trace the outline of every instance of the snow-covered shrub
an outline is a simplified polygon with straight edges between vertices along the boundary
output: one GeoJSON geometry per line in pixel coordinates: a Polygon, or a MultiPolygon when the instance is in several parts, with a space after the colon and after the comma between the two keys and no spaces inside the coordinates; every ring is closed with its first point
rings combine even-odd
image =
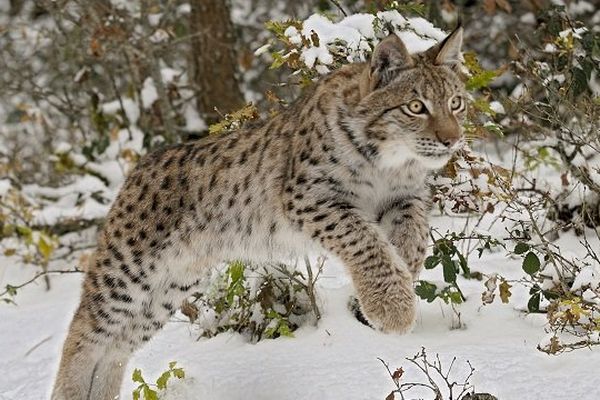
{"type": "Polygon", "coordinates": [[[197,327],[201,337],[211,337],[225,331],[234,331],[242,334],[252,341],[283,336],[293,337],[293,331],[308,321],[318,319],[319,313],[315,297],[314,287],[318,274],[314,278],[309,265],[308,276],[298,270],[281,264],[261,267],[232,261],[224,271],[217,270],[208,287],[193,296],[193,300],[183,305],[182,311],[197,327]]]}
{"type": "Polygon", "coordinates": [[[515,252],[521,251],[524,256],[523,267],[532,284],[529,311],[547,311],[551,339],[539,346],[542,350],[553,353],[575,348],[599,344],[600,289],[594,279],[600,262],[597,251],[600,235],[600,134],[600,31],[577,21],[562,7],[552,7],[539,16],[539,27],[535,33],[538,39],[537,46],[517,48],[521,58],[513,63],[512,69],[519,82],[505,103],[508,117],[503,123],[505,130],[515,137],[515,145],[520,155],[520,188],[525,194],[510,203],[524,214],[518,219],[510,236],[518,242],[515,252]],[[580,235],[578,254],[564,254],[558,241],[566,230],[580,235]]]}
{"type": "Polygon", "coordinates": [[[107,2],[89,2],[71,0],[63,2],[16,2],[10,16],[5,9],[0,12],[0,155],[0,174],[3,178],[0,193],[0,248],[3,253],[18,255],[25,262],[46,267],[51,253],[63,246],[57,236],[99,225],[103,220],[126,175],[142,155],[157,146],[182,140],[187,134],[206,128],[193,106],[194,96],[186,72],[189,33],[185,21],[190,8],[183,1],[107,2]]]}

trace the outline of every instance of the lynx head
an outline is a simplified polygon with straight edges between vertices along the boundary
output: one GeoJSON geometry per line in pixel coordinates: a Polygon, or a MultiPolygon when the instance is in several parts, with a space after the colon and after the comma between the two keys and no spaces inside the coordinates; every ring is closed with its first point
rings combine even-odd
{"type": "Polygon", "coordinates": [[[442,167],[463,143],[462,123],[466,109],[466,95],[463,83],[457,74],[462,42],[462,27],[458,28],[442,41],[425,52],[410,55],[400,38],[393,33],[376,46],[369,64],[363,74],[360,88],[361,98],[357,111],[366,116],[367,125],[364,130],[367,138],[378,145],[381,165],[388,167],[398,166],[408,159],[417,159],[427,168],[434,169],[442,167]]]}

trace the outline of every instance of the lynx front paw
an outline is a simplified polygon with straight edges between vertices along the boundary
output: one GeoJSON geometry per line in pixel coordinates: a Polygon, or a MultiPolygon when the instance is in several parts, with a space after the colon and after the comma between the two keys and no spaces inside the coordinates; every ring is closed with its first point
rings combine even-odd
{"type": "Polygon", "coordinates": [[[369,293],[359,293],[360,310],[368,322],[370,326],[387,333],[406,333],[411,330],[415,319],[416,299],[411,283],[413,282],[396,282],[389,285],[383,290],[372,291],[369,293]]]}

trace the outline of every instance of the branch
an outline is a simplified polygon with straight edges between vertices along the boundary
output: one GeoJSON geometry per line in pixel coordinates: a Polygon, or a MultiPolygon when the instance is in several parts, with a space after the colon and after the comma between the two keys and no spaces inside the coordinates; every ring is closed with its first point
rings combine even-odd
{"type": "Polygon", "coordinates": [[[338,0],[330,0],[340,11],[346,18],[348,16],[346,12],[341,5],[338,0]]]}
{"type": "Polygon", "coordinates": [[[32,283],[41,277],[45,277],[51,274],[62,274],[81,273],[85,272],[76,267],[71,270],[49,270],[40,272],[36,274],[29,280],[21,284],[17,285],[13,285],[7,284],[6,286],[6,290],[0,293],[0,298],[8,294],[24,287],[32,283]]]}

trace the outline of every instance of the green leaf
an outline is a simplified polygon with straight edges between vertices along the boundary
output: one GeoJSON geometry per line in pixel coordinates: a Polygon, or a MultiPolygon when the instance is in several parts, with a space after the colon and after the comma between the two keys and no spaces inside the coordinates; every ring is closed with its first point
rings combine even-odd
{"type": "Polygon", "coordinates": [[[137,369],[134,369],[132,376],[132,380],[135,382],[141,383],[145,383],[145,381],[143,377],[142,376],[141,370],[136,368],[137,369]]]}
{"type": "Polygon", "coordinates": [[[172,370],[173,374],[173,375],[179,379],[183,379],[185,377],[185,373],[183,369],[181,368],[177,368],[172,370]]]}
{"type": "Polygon", "coordinates": [[[43,257],[45,261],[48,261],[53,251],[53,246],[46,241],[43,236],[39,237],[38,245],[38,249],[40,253],[43,257]]]}
{"type": "Polygon", "coordinates": [[[460,293],[461,292],[449,292],[448,295],[448,297],[453,304],[461,304],[463,301],[462,297],[460,293]]]}
{"type": "Polygon", "coordinates": [[[459,259],[459,264],[464,275],[468,278],[470,278],[470,269],[468,265],[467,261],[463,255],[459,252],[457,252],[457,256],[459,259]]]}
{"type": "Polygon", "coordinates": [[[530,275],[532,275],[538,271],[539,271],[541,263],[537,255],[534,253],[530,251],[525,257],[523,261],[522,267],[524,271],[530,275]]]}
{"type": "Polygon", "coordinates": [[[454,262],[450,257],[446,256],[445,255],[442,259],[444,281],[448,283],[455,283],[456,281],[456,266],[454,262]]]}
{"type": "Polygon", "coordinates": [[[538,291],[537,293],[530,297],[530,298],[527,305],[529,313],[530,312],[539,312],[540,308],[540,294],[538,291]]]}
{"type": "Polygon", "coordinates": [[[291,331],[287,322],[282,321],[279,326],[277,330],[277,331],[281,336],[290,337],[294,337],[293,333],[291,331]]]}
{"type": "Polygon", "coordinates": [[[473,76],[468,80],[465,86],[468,91],[471,91],[483,88],[488,86],[498,75],[496,71],[491,71],[487,70],[473,76]]]}
{"type": "Polygon", "coordinates": [[[173,362],[169,362],[169,369],[171,369],[171,370],[175,368],[173,367],[175,367],[177,363],[176,361],[171,361],[173,362]]]}
{"type": "Polygon", "coordinates": [[[430,303],[434,301],[437,296],[437,285],[433,284],[426,281],[420,280],[417,285],[415,289],[416,294],[422,299],[430,303]]]}
{"type": "Polygon", "coordinates": [[[144,391],[144,400],[158,400],[158,396],[157,392],[146,385],[143,389],[144,391]]]}
{"type": "Polygon", "coordinates": [[[236,262],[231,263],[229,267],[229,274],[233,283],[237,282],[244,279],[244,264],[238,261],[234,261],[236,262]]]}
{"type": "Polygon", "coordinates": [[[141,385],[132,392],[133,400],[139,400],[140,398],[140,392],[143,386],[141,385]]]}
{"type": "Polygon", "coordinates": [[[15,286],[8,284],[5,287],[6,290],[8,295],[13,296],[15,296],[17,293],[17,289],[15,286]]]}
{"type": "Polygon", "coordinates": [[[170,379],[171,375],[171,371],[166,371],[162,373],[162,374],[156,381],[157,388],[163,390],[161,389],[165,389],[167,386],[168,380],[170,379]]]}
{"type": "Polygon", "coordinates": [[[588,87],[588,81],[585,72],[581,69],[576,67],[571,70],[573,79],[572,78],[572,83],[571,90],[575,98],[585,91],[588,87]]]}
{"type": "Polygon", "coordinates": [[[424,264],[425,269],[432,269],[436,267],[440,262],[440,261],[439,257],[435,256],[430,256],[425,259],[424,264]]]}
{"type": "Polygon", "coordinates": [[[16,226],[16,230],[19,235],[26,237],[26,238],[31,237],[32,233],[32,230],[29,228],[25,226],[16,226]]]}
{"type": "Polygon", "coordinates": [[[514,249],[514,253],[520,255],[518,254],[522,254],[528,251],[530,248],[529,244],[522,242],[518,242],[514,249]]]}

